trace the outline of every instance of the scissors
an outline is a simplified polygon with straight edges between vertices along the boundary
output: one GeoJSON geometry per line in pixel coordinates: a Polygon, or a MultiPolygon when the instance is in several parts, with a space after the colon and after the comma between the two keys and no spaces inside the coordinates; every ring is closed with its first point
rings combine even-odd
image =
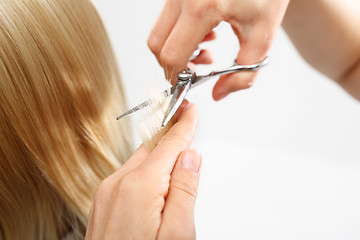
{"type": "MultiPolygon", "coordinates": [[[[184,100],[189,90],[195,87],[211,78],[218,76],[244,71],[257,71],[265,66],[269,63],[269,59],[267,56],[264,60],[258,63],[249,65],[239,65],[235,62],[233,66],[219,71],[213,71],[208,74],[204,75],[198,75],[193,71],[189,69],[183,71],[179,73],[177,77],[178,79],[177,83],[170,88],[161,93],[166,97],[172,95],[169,105],[165,113],[161,126],[162,127],[166,126],[175,113],[176,111],[184,100]]],[[[133,108],[121,115],[116,118],[118,120],[147,106],[154,102],[150,99],[133,108]]],[[[200,53],[196,50],[190,60],[200,53]]]]}

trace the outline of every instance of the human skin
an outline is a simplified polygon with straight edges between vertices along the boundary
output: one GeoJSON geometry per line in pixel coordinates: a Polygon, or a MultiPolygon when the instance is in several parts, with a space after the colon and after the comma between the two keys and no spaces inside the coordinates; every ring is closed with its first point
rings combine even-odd
{"type": "Polygon", "coordinates": [[[98,188],[96,192],[89,219],[86,239],[196,239],[193,212],[197,192],[201,159],[200,154],[196,151],[188,148],[193,138],[198,121],[196,105],[185,102],[177,115],[177,121],[151,153],[142,145],[126,163],[116,172],[104,180],[98,188]]]}
{"type": "MultiPolygon", "coordinates": [[[[215,38],[212,31],[220,22],[225,21],[231,24],[235,35],[238,39],[240,47],[236,61],[239,64],[252,64],[262,61],[266,56],[284,16],[289,0],[167,0],[160,15],[157,20],[148,38],[148,45],[167,75],[171,73],[172,82],[176,81],[176,74],[185,68],[188,60],[201,41],[215,38]]],[[[213,90],[213,99],[219,100],[227,96],[229,93],[248,88],[252,85],[257,73],[255,72],[243,72],[220,77],[213,90]]],[[[201,57],[203,62],[210,58],[209,53],[205,51],[201,57]]]]}
{"type": "Polygon", "coordinates": [[[353,96],[360,101],[360,33],[359,29],[360,23],[360,2],[355,0],[292,0],[290,4],[283,23],[284,28],[292,41],[305,60],[318,70],[337,82],[341,86],[353,96]]]}

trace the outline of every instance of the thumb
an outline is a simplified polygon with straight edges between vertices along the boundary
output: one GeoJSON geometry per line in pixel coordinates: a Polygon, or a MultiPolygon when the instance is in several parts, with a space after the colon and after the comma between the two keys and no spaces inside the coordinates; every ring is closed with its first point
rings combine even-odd
{"type": "Polygon", "coordinates": [[[178,159],[171,176],[170,186],[163,213],[162,223],[159,230],[158,239],[194,239],[196,238],[194,222],[194,207],[197,194],[199,179],[199,172],[202,159],[200,154],[196,150],[188,149],[183,151],[178,159]]]}

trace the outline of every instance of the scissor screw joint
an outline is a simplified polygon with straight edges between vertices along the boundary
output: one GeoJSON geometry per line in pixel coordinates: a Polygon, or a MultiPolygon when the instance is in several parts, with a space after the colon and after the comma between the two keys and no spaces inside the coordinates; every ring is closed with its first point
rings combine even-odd
{"type": "Polygon", "coordinates": [[[178,74],[178,80],[181,81],[189,81],[191,78],[193,73],[191,71],[187,70],[183,71],[178,74]]]}

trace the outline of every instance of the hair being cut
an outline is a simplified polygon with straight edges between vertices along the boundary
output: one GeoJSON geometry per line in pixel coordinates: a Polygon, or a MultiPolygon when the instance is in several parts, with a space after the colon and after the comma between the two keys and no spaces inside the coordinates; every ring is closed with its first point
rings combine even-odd
{"type": "Polygon", "coordinates": [[[130,154],[129,141],[124,137],[129,126],[125,120],[118,122],[113,119],[119,113],[124,112],[125,99],[115,59],[104,27],[96,11],[89,0],[0,0],[0,7],[0,235],[0,239],[58,239],[73,231],[79,240],[84,237],[88,214],[96,187],[106,177],[120,167],[130,154]]]}

